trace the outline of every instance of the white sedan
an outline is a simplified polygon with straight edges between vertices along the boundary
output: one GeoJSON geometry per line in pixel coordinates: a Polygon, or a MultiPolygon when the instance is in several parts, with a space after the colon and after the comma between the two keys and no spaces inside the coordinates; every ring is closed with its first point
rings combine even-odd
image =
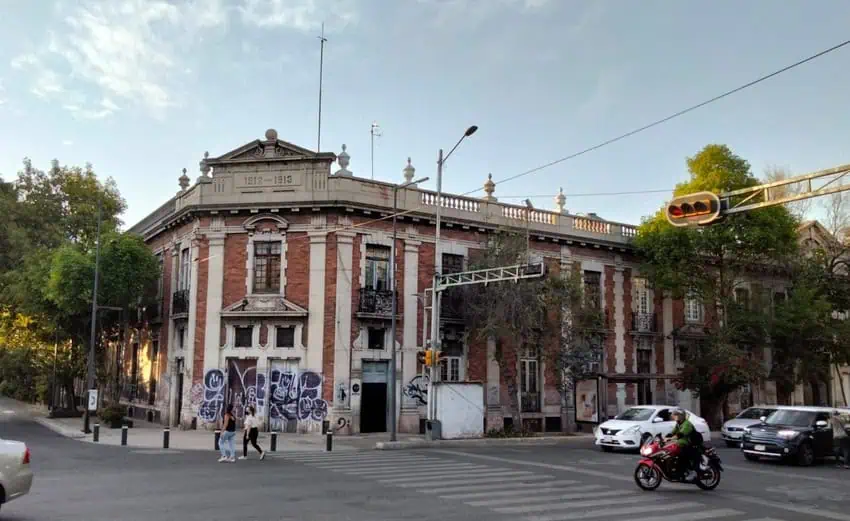
{"type": "MultiPolygon", "coordinates": [[[[618,416],[599,425],[595,430],[595,445],[607,452],[617,448],[624,449],[638,449],[648,440],[657,435],[668,436],[677,424],[670,415],[677,407],[648,405],[631,407],[618,416]]],[[[683,409],[698,432],[702,434],[704,441],[710,441],[711,437],[710,428],[704,419],[687,410],[683,409]]]]}
{"type": "Polygon", "coordinates": [[[33,479],[33,475],[30,465],[31,454],[25,443],[0,439],[0,488],[0,503],[6,503],[29,493],[33,479]]]}

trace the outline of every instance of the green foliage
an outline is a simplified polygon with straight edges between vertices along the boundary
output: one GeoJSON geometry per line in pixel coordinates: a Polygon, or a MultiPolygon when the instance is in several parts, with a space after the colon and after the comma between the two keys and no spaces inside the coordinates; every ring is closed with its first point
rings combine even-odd
{"type": "MultiPolygon", "coordinates": [[[[717,223],[702,228],[675,228],[667,222],[663,210],[641,223],[635,243],[642,261],[641,273],[648,277],[655,288],[669,292],[674,298],[681,298],[689,294],[703,302],[707,313],[713,320],[708,325],[703,343],[691,348],[684,357],[686,366],[681,375],[681,386],[698,394],[708,401],[721,402],[734,389],[762,375],[760,365],[750,361],[750,348],[766,344],[770,325],[767,315],[758,309],[750,309],[735,305],[734,292],[739,282],[765,269],[785,269],[798,254],[797,221],[784,207],[772,207],[729,216],[717,223]]],[[[699,191],[724,192],[756,185],[760,182],[750,171],[750,165],[724,145],[709,145],[686,161],[691,179],[676,186],[673,194],[677,196],[699,191]]]]}
{"type": "MultiPolygon", "coordinates": [[[[514,424],[521,425],[517,395],[516,360],[523,355],[534,356],[551,361],[549,367],[557,376],[564,395],[573,386],[574,382],[587,376],[593,362],[601,361],[603,314],[599,308],[587,305],[580,280],[568,272],[559,276],[551,275],[538,279],[467,286],[463,288],[463,311],[465,322],[473,333],[481,340],[496,339],[495,361],[499,364],[502,379],[508,387],[514,424]]],[[[518,234],[501,233],[493,235],[486,250],[471,256],[470,270],[525,264],[527,252],[526,236],[518,234]]]]}
{"type": "Polygon", "coordinates": [[[115,425],[121,423],[126,415],[127,410],[126,407],[116,404],[112,404],[98,411],[98,416],[100,420],[108,424],[115,425]]]}

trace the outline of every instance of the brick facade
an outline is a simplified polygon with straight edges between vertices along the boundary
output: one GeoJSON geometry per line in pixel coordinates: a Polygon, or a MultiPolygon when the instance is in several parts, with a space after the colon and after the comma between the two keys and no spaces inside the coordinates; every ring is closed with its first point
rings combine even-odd
{"type": "MultiPolygon", "coordinates": [[[[212,176],[179,194],[170,213],[159,210],[134,228],[163,259],[162,322],[154,328],[160,343],[160,379],[166,398],[158,397],[156,409],[168,423],[207,427],[215,422],[215,411],[226,403],[255,403],[271,429],[306,431],[320,430],[323,420],[343,427],[341,434],[381,427],[381,385],[389,386],[385,371],[392,351],[370,345],[370,329],[389,331],[390,319],[387,310],[361,310],[367,244],[390,246],[392,190],[389,184],[351,177],[343,164],[339,173],[331,174],[332,154],[316,154],[286,143],[260,140],[206,162],[214,168],[212,176]],[[279,262],[282,284],[278,293],[254,293],[248,282],[265,268],[257,264],[256,244],[267,240],[281,245],[279,262]],[[176,316],[170,303],[182,279],[180,251],[188,246],[192,253],[190,313],[176,316]],[[190,329],[192,344],[179,349],[178,328],[190,329]],[[187,375],[181,395],[176,388],[180,375],[187,375]]],[[[542,258],[555,277],[563,265],[580,275],[585,269],[601,273],[600,295],[606,317],[601,380],[601,418],[640,402],[632,301],[638,260],[633,257],[629,243],[633,227],[560,212],[539,211],[529,227],[515,216],[525,209],[491,201],[448,196],[441,234],[441,252],[468,256],[484,248],[490,234],[502,227],[530,233],[531,253],[542,258]]],[[[407,212],[398,217],[395,264],[398,316],[395,341],[400,345],[397,388],[406,391],[398,400],[403,429],[418,430],[415,415],[426,411],[408,389],[421,374],[421,366],[412,359],[422,343],[425,320],[422,298],[434,275],[435,229],[427,192],[411,189],[398,192],[407,212]]],[[[468,334],[460,374],[485,386],[486,425],[498,427],[512,413],[506,375],[520,388],[520,362],[509,348],[498,367],[488,355],[488,340],[468,334]]],[[[560,426],[574,404],[562,404],[554,363],[538,360],[539,408],[524,415],[537,428],[560,426]]],[[[685,326],[683,301],[672,300],[672,323],[664,324],[665,297],[656,291],[651,304],[658,330],[650,341],[655,374],[671,375],[676,369],[669,366],[671,343],[661,332],[685,326]]],[[[661,402],[671,395],[670,379],[657,379],[650,385],[653,402],[661,402]]],[[[443,332],[452,324],[443,320],[443,332]]]]}

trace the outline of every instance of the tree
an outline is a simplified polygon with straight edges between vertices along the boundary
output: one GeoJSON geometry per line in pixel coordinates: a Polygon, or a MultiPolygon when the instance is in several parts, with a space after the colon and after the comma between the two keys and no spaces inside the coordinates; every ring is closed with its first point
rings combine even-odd
{"type": "MultiPolygon", "coordinates": [[[[7,337],[20,337],[26,334],[36,352],[48,351],[56,362],[56,383],[65,388],[66,407],[74,407],[73,381],[85,373],[90,317],[91,284],[85,285],[84,281],[91,279],[93,263],[88,260],[92,255],[99,206],[103,217],[102,229],[106,232],[117,230],[121,223],[119,216],[127,207],[113,180],[99,181],[90,164],[84,167],[62,166],[54,159],[48,171],[37,170],[29,159],[25,159],[23,168],[14,181],[0,184],[0,214],[4,215],[0,228],[0,306],[12,319],[6,322],[7,337]],[[64,272],[68,278],[51,278],[51,272],[64,272]]],[[[41,372],[44,368],[36,364],[27,370],[41,372]]]]}
{"type": "MultiPolygon", "coordinates": [[[[679,385],[700,397],[707,418],[716,419],[729,394],[738,387],[762,376],[761,364],[750,362],[754,346],[766,344],[767,317],[759,308],[760,295],[745,305],[737,305],[735,291],[742,282],[760,270],[783,270],[797,251],[797,220],[784,207],[770,207],[755,211],[732,215],[710,226],[699,228],[676,228],[668,223],[662,210],[641,224],[634,244],[643,260],[641,270],[656,288],[669,292],[675,298],[689,297],[702,302],[706,312],[702,342],[682,350],[686,368],[681,372],[679,385]]],[[[676,185],[674,196],[700,191],[719,193],[756,185],[760,182],[751,174],[749,162],[734,154],[726,145],[709,145],[687,160],[690,180],[676,185]]]]}
{"type": "MultiPolygon", "coordinates": [[[[467,286],[463,289],[464,317],[473,334],[481,340],[493,339],[495,343],[495,358],[500,370],[500,379],[507,387],[513,424],[519,429],[522,424],[522,408],[518,398],[517,364],[520,358],[528,356],[551,361],[550,372],[561,377],[563,398],[577,379],[584,377],[589,369],[589,362],[598,361],[602,341],[595,341],[601,334],[601,311],[582,306],[581,286],[567,273],[561,277],[545,276],[540,279],[467,286]]],[[[486,249],[471,257],[470,269],[483,269],[525,264],[527,257],[527,243],[524,235],[503,232],[491,236],[486,249]]]]}
{"type": "MultiPolygon", "coordinates": [[[[101,281],[99,285],[98,298],[99,305],[123,308],[119,317],[114,314],[102,314],[99,318],[100,329],[107,331],[119,329],[121,340],[115,358],[116,365],[113,372],[111,368],[101,370],[111,373],[113,377],[110,388],[112,398],[117,401],[121,391],[120,353],[127,347],[131,325],[135,325],[139,309],[147,304],[145,297],[150,296],[159,278],[159,264],[140,236],[126,233],[113,232],[102,237],[102,246],[100,263],[101,281]]],[[[55,305],[67,320],[90,324],[88,317],[91,312],[92,292],[94,284],[94,253],[82,250],[76,245],[69,244],[57,250],[52,259],[46,294],[46,298],[55,305]]],[[[86,341],[81,338],[81,345],[85,345],[86,341]]]]}

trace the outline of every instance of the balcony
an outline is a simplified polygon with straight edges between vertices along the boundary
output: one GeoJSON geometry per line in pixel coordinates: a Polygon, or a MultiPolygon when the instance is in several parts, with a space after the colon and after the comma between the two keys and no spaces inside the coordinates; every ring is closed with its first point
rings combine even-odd
{"type": "Polygon", "coordinates": [[[440,303],[440,312],[441,318],[452,320],[459,320],[463,318],[463,296],[462,292],[449,289],[442,293],[440,303]]]}
{"type": "Polygon", "coordinates": [[[392,312],[392,304],[393,292],[386,290],[378,290],[370,288],[362,288],[360,292],[360,300],[359,313],[373,315],[383,315],[390,316],[392,312]]]}
{"type": "Polygon", "coordinates": [[[632,317],[631,332],[639,334],[654,334],[658,333],[657,315],[654,313],[632,313],[632,317]]]}
{"type": "Polygon", "coordinates": [[[189,289],[182,289],[184,290],[179,290],[173,293],[171,312],[172,316],[184,314],[188,314],[189,310],[189,289]]]}

